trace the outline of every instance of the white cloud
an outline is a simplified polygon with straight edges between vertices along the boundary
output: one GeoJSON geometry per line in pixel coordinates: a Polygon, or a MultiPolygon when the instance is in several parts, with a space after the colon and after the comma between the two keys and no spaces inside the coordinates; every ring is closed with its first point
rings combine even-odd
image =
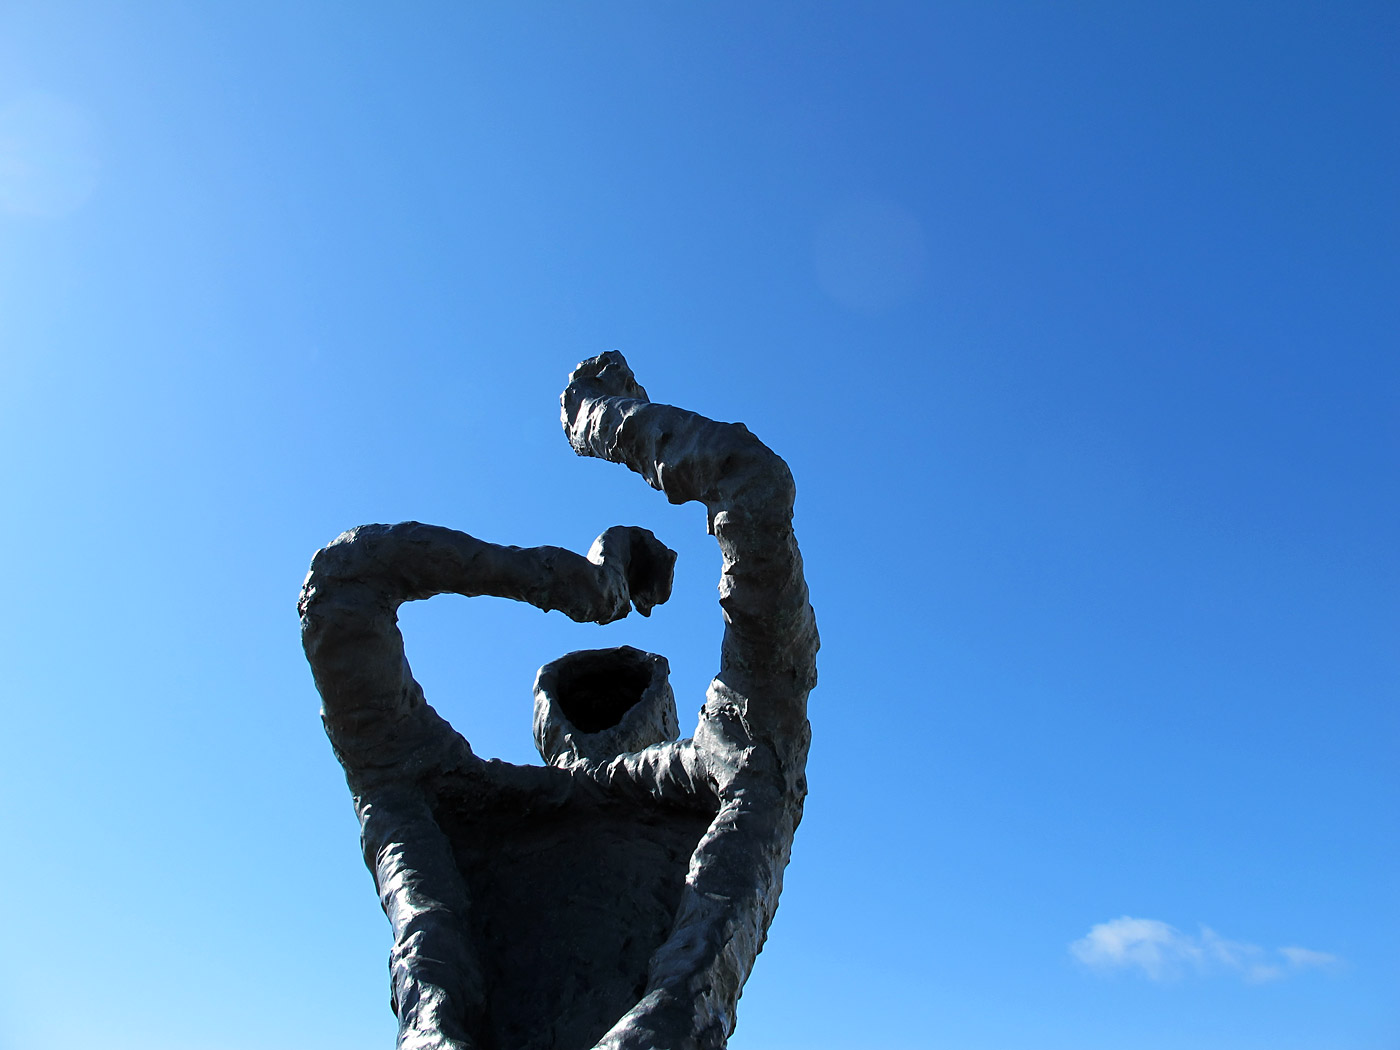
{"type": "Polygon", "coordinates": [[[1152,980],[1169,980],[1189,974],[1233,974],[1255,983],[1277,980],[1307,969],[1336,967],[1342,960],[1331,954],[1294,946],[1270,950],[1255,945],[1226,939],[1203,925],[1198,936],[1190,936],[1159,920],[1123,917],[1093,926],[1086,936],[1069,944],[1070,953],[1090,968],[1102,971],[1138,969],[1152,980]]]}
{"type": "Polygon", "coordinates": [[[1279,953],[1285,957],[1291,964],[1297,967],[1311,967],[1328,968],[1340,965],[1341,959],[1337,956],[1329,953],[1316,951],[1296,946],[1286,946],[1278,949],[1279,953]]]}

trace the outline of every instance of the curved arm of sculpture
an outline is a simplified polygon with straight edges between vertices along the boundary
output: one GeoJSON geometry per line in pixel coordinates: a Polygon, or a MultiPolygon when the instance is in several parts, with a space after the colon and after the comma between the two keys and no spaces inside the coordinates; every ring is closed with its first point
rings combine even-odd
{"type": "Polygon", "coordinates": [[[786,464],[742,425],[720,423],[684,409],[651,403],[619,352],[611,351],[579,365],[562,397],[564,426],[575,452],[624,464],[676,503],[699,501],[707,507],[710,531],[717,537],[724,558],[719,597],[726,624],[719,671],[711,690],[710,704],[735,705],[749,728],[765,739],[804,734],[806,697],[815,683],[815,655],[819,642],[791,523],[796,488],[786,464]]]}
{"type": "Polygon", "coordinates": [[[323,720],[339,759],[350,773],[412,778],[446,761],[454,747],[466,752],[465,743],[427,704],[409,668],[397,624],[397,609],[403,602],[445,593],[498,596],[527,602],[547,611],[557,609],[578,621],[610,622],[626,615],[634,593],[639,610],[645,611],[669,597],[671,553],[645,529],[609,528],[586,557],[553,546],[523,548],[495,545],[451,529],[408,522],[395,525],[365,525],[344,533],[314,556],[300,599],[304,647],[323,701],[323,720]]]}
{"type": "Polygon", "coordinates": [[[597,1050],[647,1050],[652,1047],[699,1050],[722,1047],[734,1024],[734,1006],[774,914],[806,788],[804,770],[809,738],[805,699],[815,683],[816,629],[791,522],[795,490],[787,465],[740,424],[723,424],[675,407],[651,404],[620,354],[610,352],[583,363],[573,374],[562,399],[565,429],[576,452],[626,464],[674,502],[702,501],[723,556],[720,601],[726,623],[719,672],[711,684],[693,748],[720,809],[694,852],[672,934],[651,959],[646,995],[597,1045],[597,1050]]]}

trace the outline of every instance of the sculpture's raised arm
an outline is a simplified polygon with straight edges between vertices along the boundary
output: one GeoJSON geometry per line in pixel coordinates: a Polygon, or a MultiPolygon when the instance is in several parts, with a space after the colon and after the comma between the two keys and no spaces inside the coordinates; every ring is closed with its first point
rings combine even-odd
{"type": "Polygon", "coordinates": [[[804,769],[809,737],[805,700],[815,683],[816,628],[791,523],[795,492],[788,466],[741,424],[722,424],[683,409],[650,403],[620,354],[611,351],[581,364],[562,396],[564,427],[576,452],[625,464],[676,503],[702,501],[723,556],[720,597],[725,623],[719,671],[711,684],[694,741],[695,753],[719,797],[719,811],[694,852],[672,934],[652,958],[645,996],[598,1044],[598,1050],[709,1050],[723,1045],[733,1027],[735,1003],[772,919],[806,790],[804,769]]]}
{"type": "Polygon", "coordinates": [[[706,505],[710,531],[716,536],[724,557],[719,596],[726,624],[715,690],[735,701],[752,731],[781,737],[804,727],[806,697],[815,683],[815,657],[818,641],[798,549],[791,527],[795,488],[788,466],[742,424],[720,423],[681,408],[651,403],[619,352],[612,351],[586,361],[576,369],[563,396],[563,419],[571,444],[579,454],[621,463],[638,473],[674,503],[697,501],[706,505]]]}
{"type": "Polygon", "coordinates": [[[473,1050],[471,1032],[480,1020],[485,992],[467,921],[471,908],[468,890],[422,786],[427,774],[477,762],[465,740],[427,704],[405,658],[396,612],[402,603],[446,592],[504,597],[563,612],[578,621],[608,622],[625,616],[631,603],[644,613],[668,598],[674,555],[645,530],[619,526],[602,534],[586,557],[555,547],[517,548],[491,544],[453,530],[410,522],[397,525],[369,525],[348,531],[315,555],[299,601],[305,650],[323,701],[323,721],[350,783],[361,824],[362,846],[395,937],[390,959],[394,1009],[400,1024],[399,1047],[417,1050],[473,1050]]]}
{"type": "Polygon", "coordinates": [[[544,610],[560,610],[576,621],[607,623],[625,616],[632,602],[645,614],[669,596],[672,554],[646,530],[627,527],[611,528],[596,541],[587,557],[553,546],[522,548],[493,544],[447,528],[408,522],[395,525],[365,525],[344,533],[314,556],[300,599],[304,644],[322,700],[325,727],[348,774],[414,778],[464,742],[427,704],[409,668],[396,620],[399,605],[443,593],[498,596],[526,602],[544,610]]]}

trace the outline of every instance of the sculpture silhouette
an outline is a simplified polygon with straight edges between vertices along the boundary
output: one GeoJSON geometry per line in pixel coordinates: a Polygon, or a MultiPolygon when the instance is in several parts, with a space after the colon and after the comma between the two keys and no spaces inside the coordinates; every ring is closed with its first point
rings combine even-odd
{"type": "Polygon", "coordinates": [[[734,1026],[736,1002],[773,917],[806,790],[807,696],[814,685],[818,640],[791,521],[795,488],[786,465],[741,424],[718,423],[679,408],[650,403],[621,354],[611,351],[578,366],[561,398],[563,424],[575,452],[625,464],[674,502],[702,501],[724,557],[719,598],[726,624],[719,662],[693,738],[680,741],[665,659],[627,647],[572,653],[540,669],[535,685],[534,739],[547,766],[519,766],[480,757],[427,703],[406,662],[396,614],[400,603],[444,593],[509,597],[586,622],[611,623],[635,608],[644,615],[669,597],[675,555],[644,528],[618,527],[603,532],[586,557],[555,547],[501,547],[449,529],[412,522],[352,528],[315,555],[299,602],[305,650],[323,701],[322,718],[355,800],[365,856],[395,937],[389,963],[400,1050],[704,1050],[723,1047],[734,1026]]]}

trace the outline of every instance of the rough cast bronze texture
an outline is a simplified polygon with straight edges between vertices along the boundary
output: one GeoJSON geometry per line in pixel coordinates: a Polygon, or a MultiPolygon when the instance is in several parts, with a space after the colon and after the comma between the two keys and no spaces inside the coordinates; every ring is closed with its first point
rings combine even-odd
{"type": "Polygon", "coordinates": [[[701,501],[724,558],[719,597],[726,625],[719,662],[692,739],[680,740],[665,658],[627,647],[572,653],[540,669],[535,685],[534,737],[546,766],[520,766],[476,757],[466,740],[429,706],[406,661],[396,616],[399,604],[443,593],[506,596],[586,622],[611,623],[635,608],[644,615],[669,597],[675,555],[644,528],[610,527],[584,557],[556,547],[520,548],[491,544],[453,530],[413,522],[352,528],[315,555],[299,603],[305,650],[323,701],[323,721],[354,798],[365,855],[395,937],[389,964],[400,1050],[706,1050],[723,1047],[735,1024],[735,1005],[774,915],[806,789],[807,695],[814,685],[818,638],[791,523],[795,488],[787,465],[745,428],[649,401],[622,356],[612,351],[579,365],[562,396],[562,422],[575,452],[626,465],[674,503],[701,501]]]}

